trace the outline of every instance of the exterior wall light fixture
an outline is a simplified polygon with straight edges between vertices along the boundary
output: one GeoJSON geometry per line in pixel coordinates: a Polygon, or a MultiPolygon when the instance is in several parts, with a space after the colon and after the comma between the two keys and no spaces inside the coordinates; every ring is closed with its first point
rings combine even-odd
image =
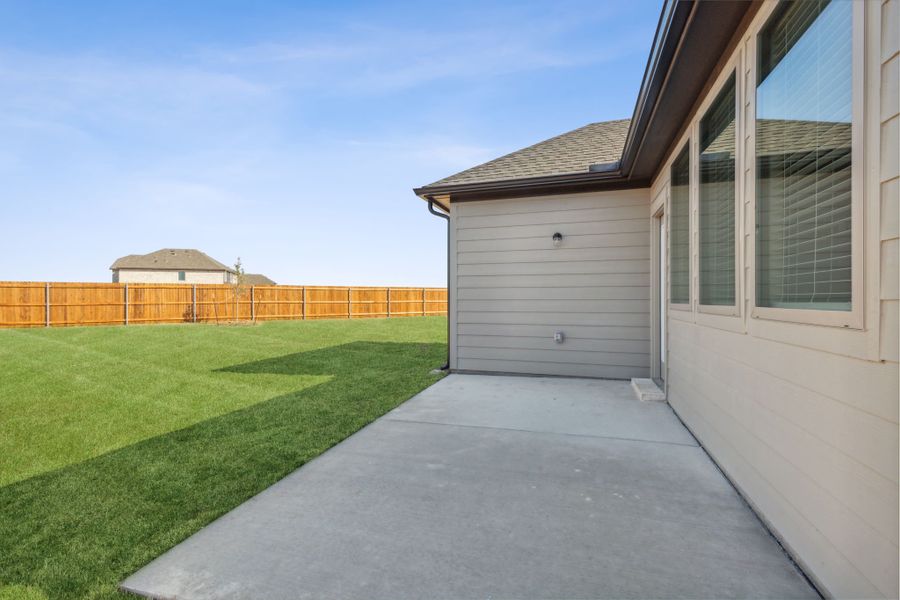
{"type": "Polygon", "coordinates": [[[554,247],[560,247],[563,237],[561,233],[557,232],[555,234],[554,232],[552,239],[554,247]]]}

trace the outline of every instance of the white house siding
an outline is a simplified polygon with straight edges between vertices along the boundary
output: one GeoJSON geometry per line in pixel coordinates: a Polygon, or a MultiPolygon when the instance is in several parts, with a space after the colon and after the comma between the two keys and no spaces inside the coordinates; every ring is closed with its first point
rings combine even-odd
{"type": "MultiPolygon", "coordinates": [[[[854,184],[864,184],[865,315],[863,328],[851,329],[774,321],[750,317],[750,276],[753,272],[752,231],[748,226],[754,209],[749,177],[743,183],[741,230],[743,302],[738,317],[702,313],[695,305],[690,311],[668,310],[667,391],[670,404],[820,588],[829,596],[854,598],[898,596],[898,368],[898,135],[898,0],[865,4],[866,72],[870,82],[865,100],[865,164],[870,166],[854,184]]],[[[768,11],[763,9],[736,51],[752,58],[753,31],[768,11]]],[[[654,197],[667,186],[667,166],[653,184],[654,197]]],[[[752,114],[752,87],[747,85],[740,105],[752,114]]],[[[736,63],[750,83],[752,59],[736,63]]],[[[751,122],[745,122],[743,141],[752,150],[751,122]]]]}
{"type": "Polygon", "coordinates": [[[648,377],[649,371],[650,308],[650,226],[646,219],[650,196],[646,190],[459,203],[452,204],[451,268],[454,304],[451,308],[451,367],[460,370],[561,375],[612,378],[648,377]],[[564,235],[561,247],[554,247],[551,238],[556,231],[564,235]],[[563,331],[564,343],[554,343],[554,332],[563,331]]]}
{"type": "Polygon", "coordinates": [[[193,284],[219,284],[226,283],[226,273],[211,271],[185,271],[185,280],[179,282],[178,271],[158,270],[146,270],[118,269],[118,283],[170,283],[193,284]]]}

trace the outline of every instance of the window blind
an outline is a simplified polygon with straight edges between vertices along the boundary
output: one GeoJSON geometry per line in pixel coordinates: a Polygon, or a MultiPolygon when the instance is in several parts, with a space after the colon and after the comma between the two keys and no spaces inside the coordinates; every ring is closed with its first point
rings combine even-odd
{"type": "Polygon", "coordinates": [[[689,203],[689,182],[690,172],[689,143],[684,148],[673,162],[671,169],[670,186],[671,191],[670,224],[670,302],[678,304],[690,304],[690,226],[689,203]]]}
{"type": "Polygon", "coordinates": [[[851,309],[851,126],[852,104],[852,2],[813,0],[806,2],[783,2],[760,34],[758,44],[757,120],[756,124],[757,184],[757,306],[841,310],[851,309]]]}
{"type": "Polygon", "coordinates": [[[700,156],[699,219],[700,303],[706,305],[718,305],[733,306],[735,302],[735,88],[735,75],[732,74],[700,122],[700,156]]]}

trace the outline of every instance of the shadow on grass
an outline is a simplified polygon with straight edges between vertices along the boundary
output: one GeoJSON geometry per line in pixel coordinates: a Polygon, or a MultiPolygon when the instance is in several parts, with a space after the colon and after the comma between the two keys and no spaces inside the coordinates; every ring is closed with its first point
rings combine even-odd
{"type": "Polygon", "coordinates": [[[400,363],[396,366],[403,368],[403,362],[418,351],[426,355],[440,345],[431,344],[368,342],[355,342],[319,350],[302,352],[220,368],[216,372],[226,372],[248,374],[319,375],[331,374],[336,375],[347,375],[372,370],[381,370],[392,363],[400,363]]]}
{"type": "Polygon", "coordinates": [[[285,395],[73,465],[0,488],[0,593],[5,585],[33,586],[51,598],[116,598],[118,582],[206,524],[262,490],[435,381],[429,371],[443,360],[444,344],[357,342],[228,367],[218,371],[237,373],[272,373],[332,375],[328,382],[285,395]]]}

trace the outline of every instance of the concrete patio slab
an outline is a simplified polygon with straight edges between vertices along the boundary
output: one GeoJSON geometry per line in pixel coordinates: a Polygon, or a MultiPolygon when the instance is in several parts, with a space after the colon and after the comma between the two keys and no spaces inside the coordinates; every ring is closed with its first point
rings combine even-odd
{"type": "Polygon", "coordinates": [[[635,398],[628,381],[530,377],[454,375],[425,390],[414,399],[400,406],[386,417],[392,420],[404,420],[452,425],[464,425],[572,435],[584,435],[694,445],[698,443],[681,424],[667,405],[645,406],[638,402],[627,402],[635,398]]]}
{"type": "Polygon", "coordinates": [[[666,405],[635,401],[627,382],[460,375],[451,375],[204,529],[128,578],[122,588],[148,597],[184,599],[245,598],[815,598],[815,592],[666,405]]]}

